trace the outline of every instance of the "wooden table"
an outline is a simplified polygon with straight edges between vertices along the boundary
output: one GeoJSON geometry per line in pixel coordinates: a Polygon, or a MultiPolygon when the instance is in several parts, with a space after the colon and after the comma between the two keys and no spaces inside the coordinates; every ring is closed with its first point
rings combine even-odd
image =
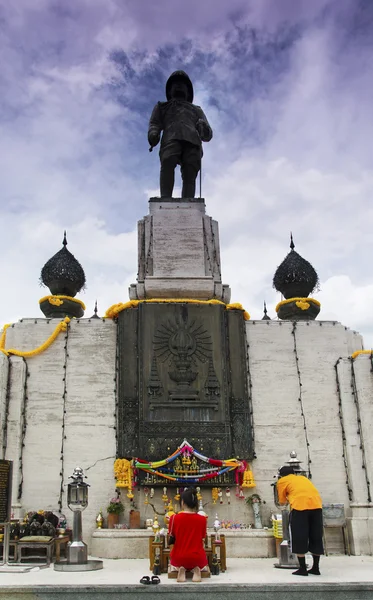
{"type": "Polygon", "coordinates": [[[26,555],[22,556],[22,550],[27,549],[41,549],[46,551],[46,564],[49,566],[52,560],[55,541],[55,539],[46,537],[46,539],[44,540],[37,539],[44,536],[26,536],[17,541],[18,553],[18,560],[21,564],[22,559],[28,558],[29,559],[36,559],[44,558],[39,555],[26,555]]]}
{"type": "Polygon", "coordinates": [[[68,535],[62,535],[64,536],[55,538],[54,542],[55,548],[55,554],[56,562],[59,562],[60,560],[61,546],[64,546],[63,551],[64,549],[64,554],[66,559],[67,557],[67,545],[70,540],[70,536],[68,535]]]}

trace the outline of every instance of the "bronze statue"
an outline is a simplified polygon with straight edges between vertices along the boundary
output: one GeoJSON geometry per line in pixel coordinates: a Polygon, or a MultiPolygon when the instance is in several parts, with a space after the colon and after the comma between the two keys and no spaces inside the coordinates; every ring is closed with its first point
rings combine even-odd
{"type": "Polygon", "coordinates": [[[172,73],[166,84],[166,102],[158,102],[154,108],[149,122],[148,139],[150,146],[150,151],[159,143],[161,131],[163,132],[160,150],[161,169],[160,174],[160,187],[161,197],[172,197],[174,182],[174,173],[176,165],[180,164],[183,184],[182,189],[182,198],[195,198],[195,182],[201,167],[202,149],[202,141],[207,142],[211,140],[213,133],[205,115],[200,107],[193,104],[193,85],[188,75],[183,70],[172,73]]]}

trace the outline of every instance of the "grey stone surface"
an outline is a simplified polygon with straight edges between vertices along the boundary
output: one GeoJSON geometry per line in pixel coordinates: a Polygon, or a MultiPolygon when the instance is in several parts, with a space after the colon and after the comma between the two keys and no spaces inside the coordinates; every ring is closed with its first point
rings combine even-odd
{"type": "MultiPolygon", "coordinates": [[[[109,559],[125,559],[129,558],[144,559],[148,557],[149,553],[149,538],[152,532],[144,530],[97,530],[92,533],[91,548],[91,552],[96,556],[109,559]]],[[[228,530],[224,531],[226,542],[226,548],[227,556],[231,558],[264,558],[275,557],[275,540],[270,530],[254,530],[253,529],[240,531],[228,530]]],[[[214,533],[211,529],[209,533],[214,533]]]]}
{"type": "Polygon", "coordinates": [[[162,596],[170,600],[179,599],[192,600],[196,598],[239,600],[248,599],[272,600],[302,597],[311,600],[365,600],[373,597],[372,557],[329,557],[322,560],[322,576],[317,578],[309,576],[307,580],[293,577],[290,570],[273,569],[273,559],[244,559],[228,560],[228,568],[225,573],[198,584],[188,583],[180,584],[168,579],[166,574],[160,575],[161,583],[157,585],[142,586],[138,582],[143,575],[151,576],[148,560],[104,560],[104,569],[98,572],[82,573],[69,573],[57,572],[50,568],[23,574],[1,574],[0,598],[22,600],[33,598],[68,600],[96,599],[113,600],[128,598],[137,600],[162,596]]]}
{"type": "Polygon", "coordinates": [[[185,298],[208,299],[215,298],[229,302],[231,293],[227,285],[223,287],[221,277],[218,223],[205,214],[204,199],[151,198],[149,205],[149,214],[138,223],[138,282],[130,287],[130,299],[157,298],[185,298]]]}

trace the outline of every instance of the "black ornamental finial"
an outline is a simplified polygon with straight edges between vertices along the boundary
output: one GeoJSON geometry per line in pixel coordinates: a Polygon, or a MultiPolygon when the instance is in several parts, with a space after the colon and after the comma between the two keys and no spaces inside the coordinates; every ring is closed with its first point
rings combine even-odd
{"type": "Polygon", "coordinates": [[[311,264],[296,252],[292,234],[291,233],[290,251],[276,271],[273,280],[273,287],[282,294],[287,299],[298,297],[307,297],[318,285],[319,281],[317,273],[311,264]]]}
{"type": "Polygon", "coordinates": [[[267,310],[266,303],[264,300],[264,317],[263,315],[262,320],[271,320],[267,313],[267,310]]]}
{"type": "Polygon", "coordinates": [[[95,302],[94,313],[91,318],[92,319],[99,319],[98,313],[97,300],[95,302]]]}
{"type": "Polygon", "coordinates": [[[42,269],[40,279],[42,284],[49,288],[52,295],[64,295],[74,297],[85,285],[86,280],[83,268],[73,255],[67,248],[66,230],[65,230],[62,245],[62,249],[49,259],[42,269]]]}

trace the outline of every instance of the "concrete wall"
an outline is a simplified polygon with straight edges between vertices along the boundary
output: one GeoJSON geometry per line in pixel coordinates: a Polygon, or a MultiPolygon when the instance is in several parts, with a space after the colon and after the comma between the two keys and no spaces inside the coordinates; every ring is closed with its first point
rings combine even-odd
{"type": "MultiPolygon", "coordinates": [[[[373,506],[369,499],[367,479],[373,481],[373,442],[370,434],[373,417],[371,364],[369,356],[361,356],[354,361],[355,390],[351,386],[351,352],[362,347],[362,337],[337,323],[317,321],[297,323],[274,321],[247,321],[248,354],[248,374],[251,385],[256,455],[253,466],[257,487],[254,491],[260,494],[265,503],[262,508],[264,526],[270,526],[270,515],[275,509],[271,484],[278,468],[288,459],[290,451],[295,449],[306,468],[310,468],[313,481],[319,489],[324,502],[346,504],[354,553],[372,553],[371,511],[373,506]],[[351,487],[351,508],[347,485],[351,487]],[[362,424],[358,435],[358,418],[362,424]]],[[[58,511],[60,498],[63,510],[71,523],[70,512],[66,505],[66,483],[76,464],[85,469],[90,486],[90,502],[83,519],[84,539],[89,542],[98,510],[105,507],[114,490],[113,464],[115,457],[115,378],[116,324],[109,320],[72,320],[67,337],[63,332],[46,352],[26,360],[14,357],[9,360],[0,352],[0,403],[1,435],[7,434],[5,457],[15,461],[13,507],[18,516],[27,510],[43,508],[58,511]],[[4,429],[9,363],[10,367],[10,392],[7,425],[4,429]]],[[[38,319],[21,321],[8,330],[6,348],[32,349],[45,341],[59,321],[38,319]]],[[[224,505],[212,505],[210,489],[203,491],[203,500],[210,517],[236,521],[244,524],[253,523],[253,511],[237,498],[232,488],[230,506],[223,494],[224,505]]],[[[150,507],[145,508],[141,492],[137,497],[142,519],[153,516],[150,507]]],[[[161,491],[157,491],[153,503],[162,512],[161,491]]],[[[124,493],[126,512],[121,521],[128,523],[129,502],[124,493]]]]}
{"type": "MultiPolygon", "coordinates": [[[[90,490],[90,503],[83,515],[84,538],[89,539],[91,531],[95,528],[95,520],[98,510],[105,507],[109,499],[114,493],[113,465],[116,450],[115,437],[115,379],[116,325],[110,320],[84,320],[71,321],[68,335],[61,333],[49,349],[27,361],[28,373],[26,395],[24,391],[25,365],[23,359],[11,357],[11,378],[8,426],[8,439],[5,457],[14,461],[13,509],[16,517],[28,510],[46,509],[58,512],[60,498],[62,511],[72,523],[72,514],[66,504],[66,484],[75,466],[81,466],[89,478],[90,490]],[[20,468],[23,418],[26,423],[23,442],[22,463],[22,474],[20,468]],[[19,483],[23,475],[22,498],[17,500],[19,483]]],[[[8,330],[6,347],[23,350],[35,348],[46,340],[60,320],[27,319],[8,330]]],[[[7,357],[0,362],[0,394],[6,373],[7,357]]],[[[0,397],[0,410],[3,412],[4,391],[0,397]]]]}

